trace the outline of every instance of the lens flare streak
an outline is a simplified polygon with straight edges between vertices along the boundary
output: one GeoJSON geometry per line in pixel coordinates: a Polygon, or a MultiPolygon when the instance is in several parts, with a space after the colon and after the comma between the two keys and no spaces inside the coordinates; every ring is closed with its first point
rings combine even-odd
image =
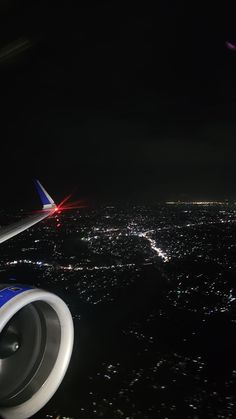
{"type": "MultiPolygon", "coordinates": [[[[71,194],[66,197],[57,205],[51,210],[51,214],[49,215],[55,215],[57,216],[63,212],[63,211],[68,210],[78,209],[87,207],[87,203],[86,202],[82,200],[78,200],[70,202],[68,202],[69,200],[72,196],[72,194],[71,194]]],[[[45,212],[45,209],[41,209],[39,210],[31,211],[30,213],[31,215],[43,213],[45,212]]]]}

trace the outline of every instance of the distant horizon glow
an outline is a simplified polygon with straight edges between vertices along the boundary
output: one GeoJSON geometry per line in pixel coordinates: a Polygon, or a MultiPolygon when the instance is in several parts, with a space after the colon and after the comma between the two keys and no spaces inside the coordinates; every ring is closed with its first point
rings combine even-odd
{"type": "Polygon", "coordinates": [[[228,203],[224,201],[166,201],[168,202],[164,202],[168,205],[224,205],[228,203]]]}

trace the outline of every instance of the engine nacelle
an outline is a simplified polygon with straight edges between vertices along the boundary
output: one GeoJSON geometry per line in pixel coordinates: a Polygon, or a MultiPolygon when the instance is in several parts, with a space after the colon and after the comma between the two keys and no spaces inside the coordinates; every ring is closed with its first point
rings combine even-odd
{"type": "Polygon", "coordinates": [[[8,285],[0,285],[0,416],[6,419],[25,419],[32,416],[46,404],[56,391],[64,377],[69,364],[73,347],[74,331],[72,318],[68,307],[58,296],[43,290],[23,285],[12,286],[8,285]]]}

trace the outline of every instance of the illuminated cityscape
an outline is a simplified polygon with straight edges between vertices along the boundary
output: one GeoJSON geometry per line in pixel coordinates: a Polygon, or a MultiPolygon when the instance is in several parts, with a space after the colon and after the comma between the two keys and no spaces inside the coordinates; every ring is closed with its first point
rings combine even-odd
{"type": "MultiPolygon", "coordinates": [[[[196,205],[191,202],[176,205],[134,206],[125,208],[109,207],[75,210],[55,216],[16,237],[2,244],[0,268],[2,281],[30,283],[55,292],[67,302],[73,314],[76,333],[76,342],[71,365],[62,386],[44,409],[34,417],[41,418],[90,418],[94,417],[115,418],[233,418],[235,412],[236,364],[235,357],[236,293],[235,281],[236,261],[236,206],[227,204],[196,205]]],[[[5,214],[1,212],[1,223],[20,218],[21,214],[5,214]]]]}
{"type": "Polygon", "coordinates": [[[0,338],[0,416],[10,408],[16,416],[16,403],[28,398],[29,415],[37,409],[36,419],[236,419],[236,186],[236,24],[236,2],[192,2],[188,1],[126,2],[108,0],[83,2],[51,2],[47,0],[3,0],[0,4],[1,135],[1,190],[0,225],[2,229],[0,267],[1,288],[6,298],[1,297],[2,306],[11,302],[2,312],[6,315],[8,307],[19,307],[18,292],[27,293],[29,289],[16,284],[31,284],[59,296],[68,305],[74,321],[75,335],[72,357],[64,379],[64,373],[73,343],[73,326],[66,306],[67,327],[57,312],[39,301],[19,314],[22,324],[12,313],[15,330],[7,317],[1,316],[3,327],[0,338]],[[42,404],[50,398],[48,387],[57,391],[46,405],[35,403],[36,390],[42,404]],[[47,370],[64,380],[58,388],[53,374],[49,382],[47,370]],[[16,358],[2,358],[16,348],[16,358]],[[36,192],[32,185],[32,179],[38,179],[36,192]],[[15,365],[22,367],[22,371],[15,375],[15,365]],[[30,308],[35,311],[35,317],[26,314],[30,308]],[[28,362],[29,353],[38,360],[28,362]],[[31,368],[29,375],[21,359],[31,368]],[[32,349],[22,335],[32,341],[32,349]],[[26,224],[19,221],[30,216],[26,224]],[[33,320],[31,329],[27,318],[33,320]],[[48,341],[54,341],[53,349],[48,341]]]}

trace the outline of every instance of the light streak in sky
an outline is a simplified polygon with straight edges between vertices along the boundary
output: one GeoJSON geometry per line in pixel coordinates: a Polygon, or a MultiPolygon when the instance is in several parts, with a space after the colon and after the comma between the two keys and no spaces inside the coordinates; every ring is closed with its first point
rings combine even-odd
{"type": "Polygon", "coordinates": [[[69,200],[72,196],[72,194],[70,194],[61,201],[57,206],[57,212],[61,212],[61,211],[74,209],[86,207],[87,206],[85,202],[81,200],[79,200],[72,202],[68,202],[69,200]]]}
{"type": "Polygon", "coordinates": [[[226,41],[226,43],[225,43],[227,48],[232,51],[236,51],[236,44],[235,46],[232,42],[226,41]]]}
{"type": "MultiPolygon", "coordinates": [[[[87,207],[87,203],[83,200],[78,200],[70,202],[69,200],[72,196],[72,194],[71,194],[67,196],[54,208],[53,212],[52,210],[52,215],[56,214],[61,214],[63,211],[68,210],[78,209],[87,207]]],[[[44,211],[44,209],[39,209],[41,210],[32,211],[31,214],[36,214],[45,212],[44,211]]]]}

